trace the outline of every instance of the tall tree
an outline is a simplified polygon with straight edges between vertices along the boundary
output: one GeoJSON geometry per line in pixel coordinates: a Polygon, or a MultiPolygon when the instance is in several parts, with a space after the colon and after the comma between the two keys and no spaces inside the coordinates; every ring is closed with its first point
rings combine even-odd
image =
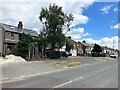
{"type": "Polygon", "coordinates": [[[100,46],[101,45],[99,45],[95,43],[92,51],[93,52],[93,56],[100,56],[100,52],[102,52],[102,50],[100,46]]]}
{"type": "MultiPolygon", "coordinates": [[[[86,54],[86,45],[85,45],[83,47],[83,54],[86,54]]],[[[85,40],[81,41],[85,44],[86,42],[85,40]]]]}
{"type": "Polygon", "coordinates": [[[44,27],[44,32],[46,35],[48,42],[49,43],[53,46],[52,47],[51,49],[58,48],[60,48],[64,45],[65,41],[65,35],[62,33],[65,29],[66,27],[68,31],[69,29],[69,27],[71,23],[72,20],[73,22],[73,15],[71,13],[68,15],[63,12],[62,7],[60,7],[54,4],[52,5],[50,4],[48,8],[42,8],[40,14],[39,18],[42,23],[43,23],[44,27]]]}
{"type": "Polygon", "coordinates": [[[97,44],[95,42],[92,52],[102,52],[102,51],[101,47],[97,44]]]}
{"type": "Polygon", "coordinates": [[[45,58],[45,52],[48,42],[47,44],[47,39],[44,33],[42,31],[39,35],[37,40],[40,54],[41,58],[45,58]]]}

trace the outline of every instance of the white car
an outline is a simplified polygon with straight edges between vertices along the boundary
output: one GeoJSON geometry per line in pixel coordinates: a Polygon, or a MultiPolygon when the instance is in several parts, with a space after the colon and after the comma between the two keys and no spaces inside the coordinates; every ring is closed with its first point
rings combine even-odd
{"type": "Polygon", "coordinates": [[[109,56],[112,58],[118,58],[118,55],[113,54],[109,56]]]}

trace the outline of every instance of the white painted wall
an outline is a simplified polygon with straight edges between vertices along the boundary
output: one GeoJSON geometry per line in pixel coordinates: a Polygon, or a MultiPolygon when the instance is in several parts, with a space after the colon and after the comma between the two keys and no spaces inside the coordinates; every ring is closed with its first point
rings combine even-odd
{"type": "Polygon", "coordinates": [[[72,56],[77,56],[77,52],[74,48],[72,51],[71,49],[72,56]]]}

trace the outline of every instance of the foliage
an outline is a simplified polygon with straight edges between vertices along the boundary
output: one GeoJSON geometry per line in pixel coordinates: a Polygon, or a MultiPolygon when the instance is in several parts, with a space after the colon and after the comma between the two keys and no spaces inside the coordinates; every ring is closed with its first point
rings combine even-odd
{"type": "Polygon", "coordinates": [[[58,6],[54,4],[52,5],[50,4],[48,8],[42,8],[40,13],[39,20],[43,23],[44,29],[44,31],[43,31],[46,36],[46,37],[48,41],[48,43],[49,43],[53,46],[50,48],[54,49],[57,48],[61,48],[65,43],[65,35],[61,33],[64,31],[62,30],[66,28],[68,29],[71,23],[72,20],[73,22],[73,15],[71,14],[67,15],[63,12],[62,7],[58,7],[58,6]]]}
{"type": "Polygon", "coordinates": [[[97,44],[95,44],[93,48],[92,52],[102,52],[102,51],[101,47],[97,44]]]}
{"type": "Polygon", "coordinates": [[[101,56],[100,55],[100,51],[101,53],[102,51],[101,47],[97,44],[95,44],[92,51],[92,56],[97,57],[101,56]]]}
{"type": "Polygon", "coordinates": [[[40,50],[38,50],[41,55],[40,54],[41,58],[45,58],[45,56],[46,48],[48,44],[48,39],[44,36],[45,35],[41,32],[37,38],[38,48],[40,50]]]}
{"type": "Polygon", "coordinates": [[[13,54],[18,55],[16,56],[20,56],[24,58],[27,57],[28,53],[28,44],[24,42],[20,41],[20,43],[19,41],[14,51],[13,50],[13,54]]]}
{"type": "Polygon", "coordinates": [[[37,39],[38,44],[39,46],[43,46],[44,44],[44,47],[47,47],[48,42],[47,44],[47,38],[42,36],[41,34],[40,34],[37,39]]]}
{"type": "Polygon", "coordinates": [[[51,58],[52,59],[57,59],[61,57],[61,55],[60,51],[57,51],[51,50],[47,52],[47,57],[51,58]]]}
{"type": "Polygon", "coordinates": [[[71,39],[66,38],[66,51],[68,51],[68,52],[72,49],[74,48],[74,44],[71,40],[71,39]]]}
{"type": "Polygon", "coordinates": [[[24,34],[24,33],[20,35],[19,41],[16,46],[15,50],[11,52],[15,55],[20,56],[24,58],[26,58],[28,55],[29,50],[31,46],[30,47],[32,41],[33,42],[34,41],[31,35],[29,34],[24,34]]]}
{"type": "Polygon", "coordinates": [[[86,43],[86,41],[84,40],[81,42],[86,43]]]}
{"type": "MultiPolygon", "coordinates": [[[[86,47],[84,44],[83,49],[83,54],[86,54],[86,47]]],[[[85,44],[87,42],[85,40],[81,41],[85,44]]]]}

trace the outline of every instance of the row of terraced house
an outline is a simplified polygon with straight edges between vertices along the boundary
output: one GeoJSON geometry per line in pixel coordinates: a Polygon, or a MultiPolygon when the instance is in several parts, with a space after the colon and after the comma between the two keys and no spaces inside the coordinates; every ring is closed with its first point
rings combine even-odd
{"type": "MultiPolygon", "coordinates": [[[[30,29],[27,29],[23,28],[23,25],[21,21],[19,22],[17,27],[12,25],[8,25],[6,24],[0,23],[0,56],[9,54],[12,50],[13,49],[14,49],[19,40],[19,36],[20,37],[22,33],[29,34],[34,37],[37,37],[38,35],[39,34],[35,31],[30,29]]],[[[72,40],[70,41],[73,42],[74,46],[74,48],[69,52],[71,52],[73,56],[83,55],[84,54],[90,56],[91,54],[91,52],[93,48],[94,44],[90,44],[82,42],[78,41],[80,42],[77,42],[73,40],[69,37],[68,39],[72,40]]],[[[101,46],[103,53],[105,53],[109,55],[115,53],[113,54],[118,54],[118,50],[116,49],[109,48],[105,46],[101,46]]],[[[66,50],[66,46],[64,46],[59,50],[64,51],[66,50]]],[[[34,49],[37,47],[32,48],[34,49]]]]}

